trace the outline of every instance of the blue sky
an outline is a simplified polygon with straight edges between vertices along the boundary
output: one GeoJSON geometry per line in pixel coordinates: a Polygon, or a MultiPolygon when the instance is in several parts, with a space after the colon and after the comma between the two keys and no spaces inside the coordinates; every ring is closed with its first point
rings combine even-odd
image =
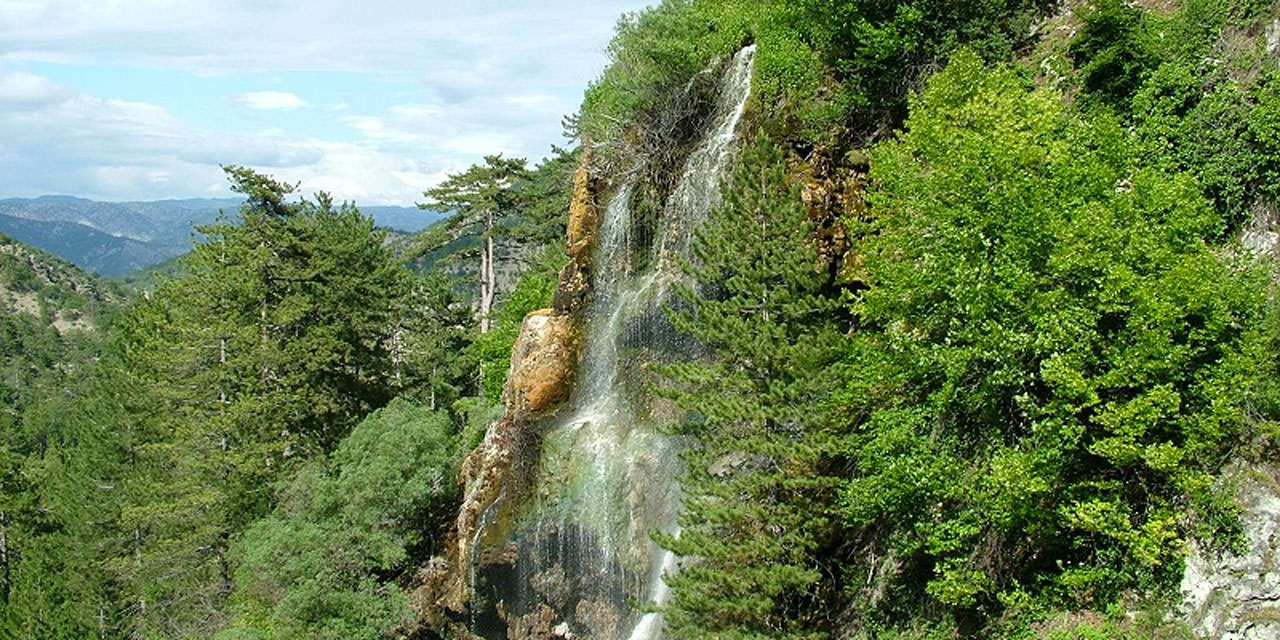
{"type": "Polygon", "coordinates": [[[228,196],[220,164],[242,164],[302,185],[303,192],[322,190],[362,204],[412,204],[429,187],[492,152],[525,157],[535,162],[562,140],[560,119],[578,108],[584,88],[607,64],[605,50],[619,15],[652,4],[645,0],[540,1],[454,0],[0,0],[0,198],[61,194],[113,201],[228,196]]]}

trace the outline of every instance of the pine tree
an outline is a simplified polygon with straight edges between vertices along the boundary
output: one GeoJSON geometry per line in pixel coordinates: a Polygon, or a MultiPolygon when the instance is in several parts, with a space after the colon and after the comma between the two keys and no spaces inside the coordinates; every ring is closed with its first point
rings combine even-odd
{"type": "Polygon", "coordinates": [[[495,259],[495,242],[499,229],[498,222],[515,211],[519,198],[518,192],[511,188],[520,180],[529,178],[525,158],[504,158],[499,154],[485,157],[484,164],[474,165],[462,172],[451,175],[441,184],[425,192],[428,201],[419,207],[456,211],[442,229],[445,243],[467,235],[477,237],[482,244],[478,252],[479,264],[480,298],[479,303],[480,333],[487,333],[490,327],[490,313],[494,303],[496,288],[495,259]]]}
{"type": "Polygon", "coordinates": [[[134,472],[126,479],[118,528],[126,533],[127,545],[110,563],[126,595],[129,632],[143,636],[204,636],[226,623],[225,601],[231,589],[232,568],[226,551],[234,534],[271,509],[273,483],[294,460],[331,449],[366,413],[386,403],[393,392],[391,342],[395,314],[407,290],[407,273],[393,261],[380,231],[351,205],[336,206],[325,193],[312,200],[289,200],[294,188],[241,167],[227,168],[233,189],[248,196],[237,225],[224,220],[200,229],[204,239],[186,259],[184,275],[162,284],[152,297],[121,322],[119,382],[135,392],[129,427],[134,472]]]}
{"type": "Polygon", "coordinates": [[[823,467],[824,396],[838,385],[831,366],[844,346],[837,300],[822,269],[798,189],[788,183],[783,152],[764,137],[744,151],[741,164],[724,187],[725,200],[696,233],[693,258],[684,269],[696,285],[679,287],[679,302],[670,314],[677,328],[696,339],[711,355],[663,369],[678,390],[668,392],[690,415],[677,430],[689,443],[680,536],[662,536],[660,542],[690,560],[677,575],[667,577],[674,594],[666,615],[670,631],[679,638],[818,638],[816,599],[822,580],[812,554],[824,542],[827,520],[822,499],[831,485],[823,467]]]}
{"type": "Polygon", "coordinates": [[[567,215],[572,193],[572,177],[582,161],[580,149],[568,150],[552,144],[550,155],[525,176],[513,185],[519,200],[519,222],[507,231],[508,235],[515,240],[546,245],[564,241],[566,231],[567,215]]]}
{"type": "Polygon", "coordinates": [[[433,411],[448,408],[470,387],[475,374],[475,358],[469,353],[474,336],[471,314],[464,301],[454,291],[451,281],[438,271],[432,271],[414,283],[410,295],[403,299],[400,310],[397,314],[391,338],[391,348],[393,384],[401,394],[413,397],[433,411]]]}

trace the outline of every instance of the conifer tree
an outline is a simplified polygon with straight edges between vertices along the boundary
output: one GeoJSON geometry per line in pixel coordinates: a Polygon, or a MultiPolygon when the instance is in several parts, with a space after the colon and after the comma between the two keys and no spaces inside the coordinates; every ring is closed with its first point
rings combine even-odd
{"type": "Polygon", "coordinates": [[[382,232],[350,205],[335,206],[325,193],[312,200],[289,200],[294,188],[241,167],[227,168],[233,189],[248,196],[237,225],[224,220],[200,229],[205,238],[186,260],[184,275],[162,284],[154,295],[121,323],[121,381],[136,392],[136,406],[129,411],[135,471],[127,479],[118,527],[127,534],[128,546],[110,563],[126,592],[130,632],[140,635],[203,636],[225,623],[224,601],[230,590],[232,570],[226,551],[233,534],[270,510],[272,484],[294,460],[331,449],[367,412],[386,403],[393,391],[390,346],[394,315],[407,288],[406,272],[393,262],[382,232]]]}
{"type": "Polygon", "coordinates": [[[432,271],[415,282],[410,293],[402,302],[391,336],[391,351],[394,387],[403,395],[414,397],[433,411],[450,407],[462,394],[474,377],[475,360],[468,351],[474,338],[471,314],[465,303],[453,289],[451,281],[438,271],[432,271]]]}
{"type": "Polygon", "coordinates": [[[838,384],[828,365],[839,357],[844,343],[836,299],[822,270],[798,189],[787,181],[785,159],[780,148],[764,137],[743,151],[741,164],[724,187],[725,199],[696,233],[693,259],[683,267],[695,286],[680,286],[678,303],[670,315],[677,328],[696,339],[710,354],[695,361],[663,367],[677,390],[668,392],[690,415],[676,431],[689,438],[680,535],[659,540],[689,561],[679,574],[666,578],[675,591],[666,616],[670,631],[678,638],[817,638],[814,622],[820,579],[812,554],[823,542],[827,522],[822,497],[830,485],[822,467],[823,397],[838,384]]]}
{"type": "Polygon", "coordinates": [[[480,297],[479,303],[480,333],[488,332],[491,322],[489,316],[494,303],[496,287],[495,260],[495,238],[500,220],[514,211],[518,201],[518,193],[511,188],[519,180],[527,178],[526,160],[522,158],[504,158],[499,154],[485,157],[483,164],[474,165],[462,172],[451,175],[443,183],[425,192],[428,201],[419,207],[456,211],[443,228],[449,242],[463,236],[477,236],[482,245],[478,252],[479,262],[480,297]]]}

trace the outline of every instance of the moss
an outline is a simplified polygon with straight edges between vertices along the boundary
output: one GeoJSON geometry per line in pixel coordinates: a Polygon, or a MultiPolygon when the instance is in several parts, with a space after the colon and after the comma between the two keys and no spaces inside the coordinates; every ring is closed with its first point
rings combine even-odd
{"type": "Polygon", "coordinates": [[[1241,618],[1244,623],[1256,625],[1258,624],[1275,625],[1280,625],[1280,607],[1276,606],[1265,606],[1248,610],[1241,618]]]}

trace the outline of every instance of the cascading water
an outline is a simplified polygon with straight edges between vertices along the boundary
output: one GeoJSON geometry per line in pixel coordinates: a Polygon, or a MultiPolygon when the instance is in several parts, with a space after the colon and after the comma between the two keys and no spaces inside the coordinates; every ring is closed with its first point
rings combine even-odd
{"type": "Polygon", "coordinates": [[[571,409],[555,420],[542,439],[535,493],[520,518],[505,554],[513,566],[506,574],[490,576],[490,580],[515,582],[476,590],[497,601],[512,637],[533,637],[553,626],[553,635],[578,638],[652,640],[663,637],[660,613],[636,614],[635,605],[661,607],[670,595],[663,576],[677,570],[677,558],[651,541],[652,530],[676,535],[679,463],[675,444],[655,428],[654,409],[639,389],[629,389],[623,356],[647,350],[664,353],[671,344],[645,344],[670,339],[670,332],[650,325],[661,321],[666,285],[678,277],[678,257],[687,253],[695,227],[718,201],[722,168],[734,149],[735,133],[749,96],[754,46],[738,52],[724,77],[710,130],[686,162],[682,176],[665,205],[648,272],[636,273],[632,265],[631,184],[623,184],[609,201],[601,221],[593,266],[592,299],[586,315],[586,345],[571,409]]]}

